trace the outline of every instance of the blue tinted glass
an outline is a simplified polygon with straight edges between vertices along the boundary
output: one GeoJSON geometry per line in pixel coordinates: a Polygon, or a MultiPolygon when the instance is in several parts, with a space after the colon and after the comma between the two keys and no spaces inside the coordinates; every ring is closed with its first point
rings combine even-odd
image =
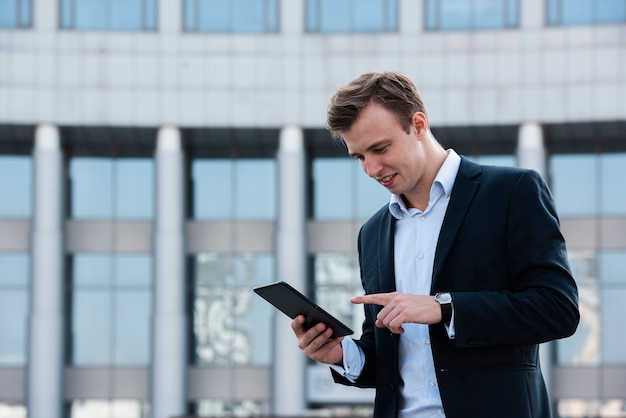
{"type": "Polygon", "coordinates": [[[97,365],[110,364],[112,360],[111,355],[111,319],[112,315],[111,292],[107,291],[74,290],[72,300],[72,323],[71,327],[72,359],[72,364],[79,365],[97,365]]]}
{"type": "Polygon", "coordinates": [[[151,285],[152,281],[152,258],[147,254],[138,254],[136,255],[117,255],[115,262],[115,284],[119,286],[138,286],[147,287],[151,285]]]}
{"type": "Polygon", "coordinates": [[[352,219],[352,206],[351,202],[354,197],[353,185],[352,178],[354,161],[350,159],[330,158],[320,158],[313,162],[314,215],[315,219],[352,219]]]}
{"type": "Polygon", "coordinates": [[[516,167],[517,163],[516,156],[512,155],[481,155],[470,158],[479,163],[484,165],[503,166],[516,167]]]}
{"type": "Polygon", "coordinates": [[[110,254],[93,254],[83,253],[74,255],[72,262],[72,277],[74,286],[102,286],[107,287],[111,285],[112,274],[113,270],[113,256],[110,254]]]}
{"type": "Polygon", "coordinates": [[[142,29],[143,17],[142,8],[143,0],[109,0],[111,12],[111,24],[109,29],[118,30],[138,30],[142,29]]]}
{"type": "Polygon", "coordinates": [[[460,0],[447,0],[435,1],[431,0],[426,3],[426,25],[428,29],[456,30],[479,29],[487,29],[511,27],[518,25],[519,7],[519,0],[476,0],[472,1],[460,0]]]}
{"type": "Polygon", "coordinates": [[[114,298],[114,306],[113,311],[115,316],[114,351],[114,363],[117,365],[147,365],[150,361],[150,336],[152,308],[151,293],[148,291],[130,291],[128,292],[117,292],[114,298]]]}
{"type": "Polygon", "coordinates": [[[593,15],[594,17],[593,8],[594,0],[561,0],[562,15],[561,19],[562,19],[561,23],[565,25],[570,24],[580,24],[593,22],[593,15]]]}
{"type": "Polygon", "coordinates": [[[320,6],[319,3],[320,0],[306,0],[306,32],[318,32],[320,29],[319,14],[318,10],[320,6]]]}
{"type": "Polygon", "coordinates": [[[60,24],[61,28],[72,28],[73,24],[73,8],[74,0],[61,0],[60,5],[60,24]]]}
{"type": "Polygon", "coordinates": [[[276,160],[264,159],[236,160],[217,160],[195,160],[192,164],[194,217],[198,219],[274,219],[277,211],[276,172],[276,160]]]}
{"type": "Polygon", "coordinates": [[[185,30],[198,30],[208,32],[224,32],[257,33],[277,31],[278,25],[278,0],[196,0],[193,5],[186,5],[194,0],[187,0],[185,8],[185,30]],[[199,23],[194,22],[197,18],[199,23]]]}
{"type": "Polygon", "coordinates": [[[600,187],[601,193],[600,197],[601,201],[601,213],[609,215],[626,215],[626,182],[623,180],[626,179],[626,154],[621,153],[619,154],[605,154],[600,157],[600,167],[601,171],[600,180],[600,187]]]}
{"type": "Polygon", "coordinates": [[[23,156],[14,156],[2,155],[0,158],[0,197],[0,217],[18,217],[23,218],[32,216],[32,158],[23,156]]]}
{"type": "Polygon", "coordinates": [[[471,28],[472,20],[472,8],[473,2],[469,2],[465,0],[440,0],[440,11],[439,15],[440,21],[440,28],[445,30],[464,29],[471,28]]]}
{"type": "Polygon", "coordinates": [[[29,282],[30,270],[29,266],[30,258],[28,254],[24,253],[2,252],[0,255],[0,286],[5,285],[9,285],[26,286],[29,282]]]}
{"type": "Polygon", "coordinates": [[[71,189],[71,213],[73,217],[80,218],[111,218],[113,214],[112,189],[113,185],[113,164],[111,159],[106,158],[82,157],[72,158],[70,165],[71,189]]]}
{"type": "Polygon", "coordinates": [[[597,156],[581,154],[582,155],[556,155],[551,158],[550,166],[551,180],[551,189],[554,195],[557,211],[562,216],[584,216],[597,214],[598,198],[596,189],[597,181],[597,156]]]}
{"type": "Polygon", "coordinates": [[[439,13],[438,15],[439,4],[438,4],[440,0],[425,0],[425,14],[426,28],[430,30],[439,28],[439,13]]]}
{"type": "Polygon", "coordinates": [[[604,0],[596,2],[596,23],[613,23],[622,22],[626,21],[626,0],[604,0]]]}
{"type": "Polygon", "coordinates": [[[320,0],[320,6],[319,8],[320,16],[319,20],[320,22],[319,32],[349,32],[351,28],[351,23],[352,19],[351,12],[351,0],[320,0]]]}
{"type": "Polygon", "coordinates": [[[31,26],[31,15],[32,17],[31,8],[31,0],[19,0],[19,4],[20,6],[18,20],[19,18],[19,27],[26,27],[31,26]]]}
{"type": "Polygon", "coordinates": [[[184,29],[187,31],[194,31],[198,29],[198,19],[197,0],[184,0],[184,12],[183,10],[184,15],[183,20],[184,18],[184,29]]]}
{"type": "Polygon", "coordinates": [[[0,337],[0,365],[24,365],[26,362],[26,350],[28,314],[28,291],[15,289],[7,290],[0,288],[0,337]]]}
{"type": "Polygon", "coordinates": [[[491,28],[500,28],[505,26],[505,19],[507,16],[505,8],[506,8],[506,4],[501,0],[482,0],[474,3],[475,4],[473,12],[473,22],[472,27],[477,28],[482,28],[486,29],[491,28]]]}
{"type": "Polygon", "coordinates": [[[116,193],[115,197],[116,209],[115,214],[117,218],[148,219],[153,217],[154,209],[154,165],[152,160],[148,159],[138,159],[127,158],[115,160],[116,176],[116,193]]]}
{"type": "Polygon", "coordinates": [[[385,4],[388,3],[384,0],[359,0],[357,7],[353,7],[352,11],[353,15],[354,25],[353,30],[361,32],[379,32],[385,30],[385,18],[387,10],[385,10],[385,4]]]}
{"type": "Polygon", "coordinates": [[[0,28],[13,28],[18,26],[17,0],[0,0],[0,28]]]}
{"type": "Polygon", "coordinates": [[[561,24],[560,15],[560,0],[547,0],[547,20],[548,24],[561,24]]]}
{"type": "Polygon", "coordinates": [[[84,29],[103,30],[108,28],[109,20],[108,21],[109,13],[106,0],[75,0],[74,10],[75,18],[73,27],[76,29],[84,29]]]}
{"type": "Polygon", "coordinates": [[[602,328],[607,331],[601,334],[602,338],[601,347],[603,364],[626,364],[626,350],[623,349],[626,347],[626,321],[623,320],[626,316],[626,306],[623,301],[626,300],[626,287],[606,289],[602,291],[601,313],[602,319],[602,328]]]}
{"type": "Polygon", "coordinates": [[[277,194],[276,191],[276,164],[275,160],[268,160],[255,159],[251,160],[237,160],[235,175],[236,176],[235,189],[237,199],[235,209],[237,219],[274,219],[276,215],[277,194]]]}
{"type": "Polygon", "coordinates": [[[618,285],[626,285],[626,266],[626,251],[619,251],[604,251],[599,254],[599,269],[600,279],[603,284],[618,285]]]}
{"type": "Polygon", "coordinates": [[[198,219],[228,219],[233,217],[233,204],[232,200],[233,182],[233,172],[230,160],[194,160],[192,164],[193,194],[194,217],[198,219]]]}

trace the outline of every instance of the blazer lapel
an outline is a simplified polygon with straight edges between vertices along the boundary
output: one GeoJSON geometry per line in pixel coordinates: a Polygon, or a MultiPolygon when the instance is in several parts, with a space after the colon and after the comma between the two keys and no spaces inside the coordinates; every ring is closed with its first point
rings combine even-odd
{"type": "Polygon", "coordinates": [[[461,157],[462,159],[444,219],[442,225],[437,244],[434,262],[431,290],[434,286],[463,220],[478,187],[479,181],[474,178],[481,174],[481,169],[479,165],[461,157]]]}

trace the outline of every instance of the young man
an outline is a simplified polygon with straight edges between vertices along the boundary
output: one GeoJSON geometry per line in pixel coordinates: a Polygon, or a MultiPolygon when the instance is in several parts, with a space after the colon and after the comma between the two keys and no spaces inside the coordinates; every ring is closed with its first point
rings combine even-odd
{"type": "Polygon", "coordinates": [[[364,305],[365,317],[361,339],[330,339],[331,330],[321,323],[305,331],[301,315],[291,322],[301,350],[313,360],[330,364],[337,383],[376,388],[374,418],[417,417],[478,418],[551,417],[551,407],[540,368],[538,344],[574,334],[579,320],[577,289],[569,268],[565,246],[550,191],[538,173],[524,169],[481,166],[441,147],[430,131],[426,109],[412,81],[396,72],[373,72],[362,75],[337,91],[329,103],[328,129],[345,143],[349,154],[359,161],[365,173],[392,193],[391,201],[362,226],[358,240],[360,271],[365,295],[352,297],[351,302],[364,305]]]}

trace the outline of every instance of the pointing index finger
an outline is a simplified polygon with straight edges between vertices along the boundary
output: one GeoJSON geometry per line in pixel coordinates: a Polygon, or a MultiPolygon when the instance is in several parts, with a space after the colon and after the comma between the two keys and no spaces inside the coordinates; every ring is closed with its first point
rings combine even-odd
{"type": "Polygon", "coordinates": [[[389,302],[391,298],[392,293],[378,293],[376,294],[371,294],[359,296],[355,296],[350,299],[351,303],[356,304],[374,304],[382,306],[386,306],[389,302]]]}

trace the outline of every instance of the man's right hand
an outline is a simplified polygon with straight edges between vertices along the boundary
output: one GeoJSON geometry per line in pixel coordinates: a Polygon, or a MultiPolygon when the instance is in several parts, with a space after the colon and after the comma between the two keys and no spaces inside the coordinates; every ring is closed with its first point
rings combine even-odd
{"type": "Polygon", "coordinates": [[[298,340],[298,347],[310,358],[321,363],[343,365],[343,352],[341,342],[344,337],[340,337],[331,339],[333,330],[322,323],[319,323],[307,330],[303,327],[306,318],[302,315],[297,315],[290,324],[298,340]]]}

